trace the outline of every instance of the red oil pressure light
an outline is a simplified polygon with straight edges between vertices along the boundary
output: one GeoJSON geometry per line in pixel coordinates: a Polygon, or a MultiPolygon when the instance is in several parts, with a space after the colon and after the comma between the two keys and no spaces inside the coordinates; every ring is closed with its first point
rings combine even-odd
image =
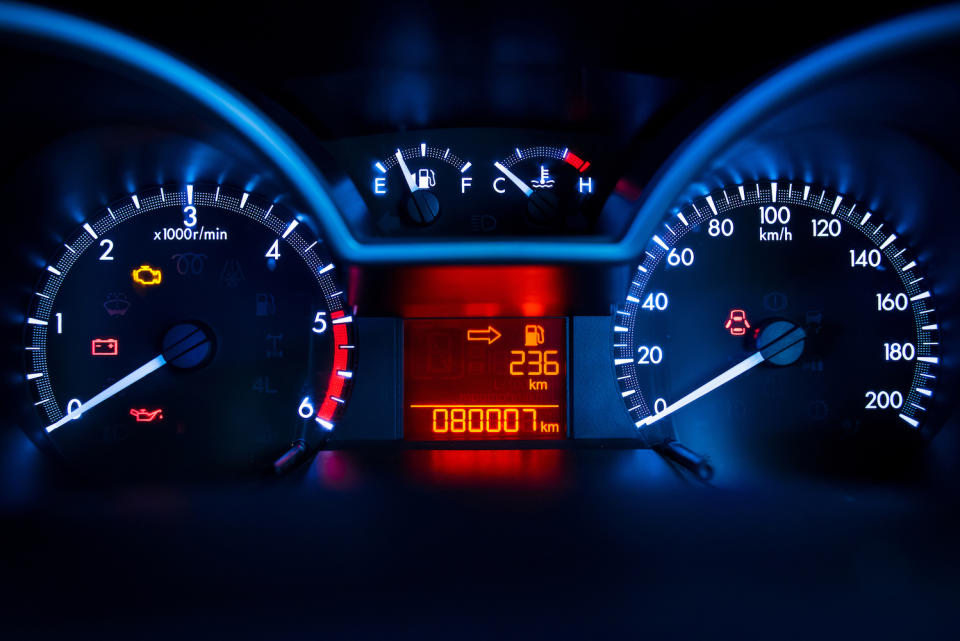
{"type": "Polygon", "coordinates": [[[129,414],[133,416],[136,422],[141,423],[149,423],[163,419],[163,410],[161,409],[150,410],[143,408],[139,409],[130,409],[129,414]]]}

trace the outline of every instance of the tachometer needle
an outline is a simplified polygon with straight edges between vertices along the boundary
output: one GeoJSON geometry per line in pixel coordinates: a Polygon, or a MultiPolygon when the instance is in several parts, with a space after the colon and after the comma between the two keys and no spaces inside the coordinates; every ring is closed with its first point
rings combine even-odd
{"type": "Polygon", "coordinates": [[[530,187],[521,179],[499,162],[495,162],[494,166],[500,171],[524,193],[529,198],[532,194],[534,190],[530,187]]]}
{"type": "Polygon", "coordinates": [[[45,431],[49,433],[78,417],[86,411],[94,407],[164,366],[167,362],[165,357],[161,354],[144,364],[80,405],[76,410],[72,411],[55,423],[47,427],[45,431]]]}
{"type": "Polygon", "coordinates": [[[642,427],[650,425],[670,415],[685,406],[695,401],[750,370],[757,365],[779,354],[792,347],[806,338],[806,331],[800,327],[794,326],[748,357],[666,407],[660,412],[641,419],[637,426],[642,427]]]}
{"type": "Polygon", "coordinates": [[[398,149],[395,154],[397,160],[411,193],[417,191],[418,189],[417,183],[414,176],[409,170],[407,166],[400,150],[398,149]]]}

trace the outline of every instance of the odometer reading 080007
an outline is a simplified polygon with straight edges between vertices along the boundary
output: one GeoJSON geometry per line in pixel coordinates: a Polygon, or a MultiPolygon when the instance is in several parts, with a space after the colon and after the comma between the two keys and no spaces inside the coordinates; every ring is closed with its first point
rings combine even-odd
{"type": "Polygon", "coordinates": [[[843,195],[806,184],[783,181],[727,187],[688,204],[670,216],[652,236],[628,288],[625,302],[616,312],[613,335],[614,364],[625,404],[638,430],[670,419],[679,433],[729,429],[769,431],[820,425],[850,433],[920,427],[928,412],[937,376],[939,338],[933,298],[915,254],[901,240],[896,225],[843,195]]]}
{"type": "Polygon", "coordinates": [[[563,318],[455,318],[451,319],[406,319],[404,326],[404,399],[404,439],[415,441],[482,440],[556,440],[566,438],[566,326],[563,318]]]}

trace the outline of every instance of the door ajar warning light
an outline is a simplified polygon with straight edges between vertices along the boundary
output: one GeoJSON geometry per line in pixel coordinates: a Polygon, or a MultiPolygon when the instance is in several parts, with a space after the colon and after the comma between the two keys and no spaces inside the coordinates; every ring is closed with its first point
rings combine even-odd
{"type": "Polygon", "coordinates": [[[746,312],[741,309],[733,309],[725,323],[724,328],[728,330],[732,336],[743,336],[751,326],[746,316],[746,312]]]}

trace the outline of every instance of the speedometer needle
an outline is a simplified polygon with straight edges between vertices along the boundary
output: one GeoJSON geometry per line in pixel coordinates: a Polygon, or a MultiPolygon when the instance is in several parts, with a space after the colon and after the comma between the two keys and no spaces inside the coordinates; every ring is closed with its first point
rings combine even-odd
{"type": "Polygon", "coordinates": [[[639,427],[646,426],[662,419],[746,372],[765,360],[762,352],[758,351],[742,361],[680,399],[669,405],[660,412],[643,418],[639,423],[639,427]]]}
{"type": "Polygon", "coordinates": [[[638,422],[638,427],[648,426],[670,415],[685,406],[693,402],[750,370],[757,365],[772,358],[797,344],[806,338],[806,333],[802,327],[794,326],[756,352],[668,406],[658,413],[645,417],[638,422]]]}
{"type": "Polygon", "coordinates": [[[532,196],[533,190],[531,187],[527,186],[525,182],[499,162],[495,162],[494,166],[500,171],[524,193],[528,197],[532,196]]]}
{"type": "Polygon", "coordinates": [[[161,354],[147,362],[80,405],[76,410],[68,411],[66,416],[46,428],[46,432],[50,433],[65,424],[79,417],[86,411],[96,406],[164,366],[167,362],[165,357],[161,354]]]}
{"type": "Polygon", "coordinates": [[[417,183],[414,176],[409,170],[407,166],[400,150],[398,149],[395,154],[395,156],[401,169],[407,184],[411,192],[416,192],[418,189],[417,183]]]}

